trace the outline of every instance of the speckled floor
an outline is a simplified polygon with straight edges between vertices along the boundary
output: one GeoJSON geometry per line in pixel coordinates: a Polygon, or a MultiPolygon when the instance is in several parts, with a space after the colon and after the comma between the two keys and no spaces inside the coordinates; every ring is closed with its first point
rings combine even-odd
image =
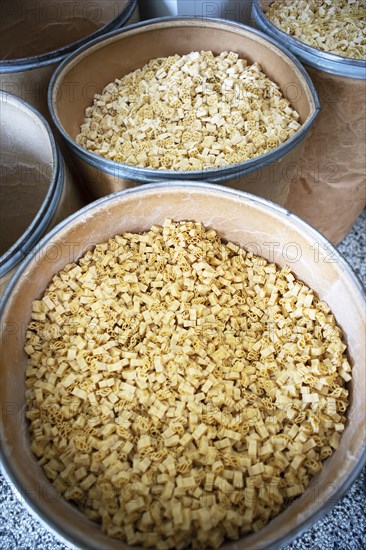
{"type": "MultiPolygon", "coordinates": [[[[326,516],[293,542],[282,549],[287,550],[363,550],[366,546],[366,471],[354,482],[347,494],[326,516]]],[[[44,528],[27,512],[22,503],[18,501],[10,487],[0,474],[0,550],[67,550],[66,546],[60,542],[44,528]]],[[[356,223],[352,231],[339,247],[340,250],[355,270],[365,285],[366,283],[366,209],[356,223]]]]}

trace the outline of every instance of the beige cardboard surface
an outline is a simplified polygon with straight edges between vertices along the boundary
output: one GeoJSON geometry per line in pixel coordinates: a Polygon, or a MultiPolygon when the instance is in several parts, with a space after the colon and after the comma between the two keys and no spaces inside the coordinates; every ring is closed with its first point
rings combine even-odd
{"type": "MultiPolygon", "coordinates": [[[[1,124],[0,147],[0,256],[5,253],[21,238],[39,212],[43,217],[47,216],[49,206],[44,203],[54,175],[58,169],[58,160],[55,161],[52,142],[45,126],[38,116],[16,98],[0,94],[0,112],[1,124]]],[[[63,175],[62,192],[54,215],[50,218],[48,230],[72,213],[81,208],[85,203],[78,191],[78,186],[60,157],[64,170],[63,175]]],[[[8,274],[0,280],[0,296],[2,295],[9,281],[10,275],[8,274]]]]}
{"type": "Polygon", "coordinates": [[[1,22],[0,26],[1,38],[1,59],[11,60],[40,55],[67,46],[88,36],[113,19],[127,6],[129,0],[101,0],[92,2],[85,0],[77,1],[65,0],[8,0],[1,0],[1,22]]]}
{"type": "Polygon", "coordinates": [[[359,80],[333,75],[308,67],[306,67],[317,89],[322,109],[309,138],[305,143],[303,155],[290,188],[290,192],[286,206],[318,229],[330,240],[337,244],[343,239],[366,204],[366,80],[359,80]]]}
{"type": "Polygon", "coordinates": [[[21,236],[34,219],[46,196],[52,176],[53,168],[53,154],[50,139],[46,129],[37,116],[21,105],[17,100],[8,101],[6,96],[0,95],[0,106],[1,129],[0,138],[0,162],[1,166],[0,177],[0,255],[4,254],[21,236]]]}

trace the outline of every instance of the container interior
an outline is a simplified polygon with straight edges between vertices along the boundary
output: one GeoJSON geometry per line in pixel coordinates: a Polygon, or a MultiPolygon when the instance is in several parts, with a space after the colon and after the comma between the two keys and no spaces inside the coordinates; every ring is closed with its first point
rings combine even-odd
{"type": "Polygon", "coordinates": [[[52,177],[53,165],[53,153],[49,135],[46,128],[36,114],[23,105],[20,101],[4,94],[0,96],[0,122],[1,126],[0,141],[0,256],[7,252],[23,234],[33,221],[45,198],[49,188],[52,177]]]}
{"type": "Polygon", "coordinates": [[[251,63],[258,62],[267,76],[279,85],[284,95],[299,113],[303,124],[315,113],[314,100],[303,75],[293,62],[280,50],[263,38],[242,27],[230,26],[221,22],[203,21],[193,20],[157,23],[144,27],[126,31],[116,36],[108,38],[84,51],[68,63],[56,80],[52,98],[56,115],[67,134],[75,141],[85,117],[85,109],[93,103],[94,94],[101,92],[107,84],[143,66],[152,59],[178,54],[183,55],[193,51],[210,50],[217,54],[226,51],[234,51],[251,63]]]}
{"type": "Polygon", "coordinates": [[[0,59],[5,60],[13,60],[40,55],[66,46],[80,40],[93,33],[115,18],[128,4],[129,0],[102,0],[90,2],[89,0],[79,0],[77,2],[70,0],[13,0],[1,0],[0,5],[1,21],[0,25],[1,43],[0,59]]]}
{"type": "Polygon", "coordinates": [[[25,380],[26,358],[23,348],[26,326],[29,321],[33,300],[41,297],[52,276],[69,263],[76,260],[95,245],[125,231],[138,232],[149,229],[153,224],[162,224],[166,216],[176,220],[197,220],[218,231],[221,237],[242,245],[280,265],[289,264],[298,277],[303,280],[317,292],[320,298],[328,302],[347,338],[353,373],[348,421],[338,449],[301,497],[262,530],[237,542],[224,544],[223,549],[238,550],[250,548],[275,548],[274,544],[298,529],[300,525],[334,501],[335,495],[361,461],[365,450],[365,320],[364,295],[353,277],[342,262],[325,248],[325,241],[296,218],[261,202],[239,196],[235,192],[169,185],[155,189],[141,189],[110,198],[84,212],[60,230],[28,266],[15,286],[3,312],[2,347],[0,358],[0,400],[10,405],[4,411],[1,428],[3,451],[7,469],[21,492],[25,491],[32,506],[49,524],[75,544],[92,549],[128,549],[127,545],[102,534],[98,526],[91,522],[72,506],[59,497],[43,473],[30,449],[25,417],[25,380]]]}

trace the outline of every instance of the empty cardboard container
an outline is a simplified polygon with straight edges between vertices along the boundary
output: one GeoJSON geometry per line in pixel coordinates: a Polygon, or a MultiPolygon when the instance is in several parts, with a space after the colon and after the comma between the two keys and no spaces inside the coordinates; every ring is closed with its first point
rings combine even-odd
{"type": "Polygon", "coordinates": [[[49,99],[50,112],[59,131],[67,142],[94,196],[100,197],[122,189],[145,183],[183,179],[223,184],[258,195],[282,204],[286,201],[290,182],[301,154],[304,141],[317,116],[319,108],[317,97],[309,77],[295,58],[258,31],[233,22],[188,18],[166,18],[136,25],[94,41],[71,56],[59,68],[50,82],[49,99]],[[93,95],[101,92],[107,84],[143,66],[152,59],[178,54],[182,55],[201,50],[210,50],[217,54],[223,51],[234,51],[251,63],[258,62],[267,76],[279,85],[284,95],[301,115],[302,128],[289,140],[269,153],[245,162],[222,168],[194,171],[179,171],[142,168],[112,161],[104,158],[82,148],[75,141],[85,117],[85,109],[92,104],[93,95]]]}
{"type": "Polygon", "coordinates": [[[0,91],[0,118],[1,122],[0,147],[0,297],[3,293],[7,284],[16,268],[48,230],[66,217],[80,208],[85,204],[80,197],[77,187],[64,163],[48,124],[37,111],[13,95],[0,91]]]}
{"type": "Polygon", "coordinates": [[[286,206],[315,227],[334,243],[339,243],[349,231],[366,204],[366,160],[365,151],[366,129],[366,62],[336,55],[311,47],[279,29],[264,15],[274,0],[253,0],[253,20],[256,26],[294,54],[305,66],[315,86],[320,100],[321,112],[304,146],[303,155],[295,172],[286,206]]]}

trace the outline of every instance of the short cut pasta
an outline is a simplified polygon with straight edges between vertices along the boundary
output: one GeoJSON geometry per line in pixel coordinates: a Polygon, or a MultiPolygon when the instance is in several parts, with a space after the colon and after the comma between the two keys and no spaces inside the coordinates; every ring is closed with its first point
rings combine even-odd
{"type": "Polygon", "coordinates": [[[215,56],[210,50],[150,60],[147,65],[108,84],[100,94],[95,95],[93,104],[86,109],[84,122],[76,139],[77,143],[86,149],[110,160],[146,168],[182,171],[198,171],[218,168],[246,161],[267,153],[289,139],[301,128],[300,115],[283,95],[278,85],[267,77],[258,63],[249,64],[236,53],[227,51],[215,56]]]}
{"type": "Polygon", "coordinates": [[[142,234],[125,233],[98,245],[54,276],[43,296],[34,303],[24,347],[29,358],[26,376],[27,415],[31,437],[31,448],[54,487],[90,519],[100,523],[104,533],[133,545],[162,549],[217,548],[227,539],[235,540],[248,533],[259,530],[305,490],[311,478],[320,471],[324,462],[338,446],[345,426],[348,394],[345,384],[352,376],[341,332],[328,306],[290,272],[287,266],[281,269],[232,243],[224,243],[213,229],[207,229],[200,223],[167,221],[142,234]]]}

